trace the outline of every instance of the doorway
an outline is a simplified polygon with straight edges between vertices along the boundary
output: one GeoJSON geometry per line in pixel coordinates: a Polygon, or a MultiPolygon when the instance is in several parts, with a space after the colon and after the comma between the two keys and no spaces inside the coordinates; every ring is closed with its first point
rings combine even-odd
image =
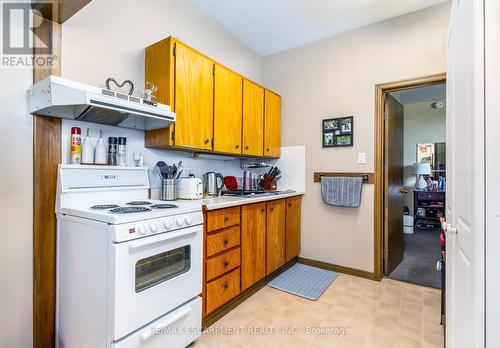
{"type": "Polygon", "coordinates": [[[439,216],[444,215],[444,199],[438,202],[442,197],[439,188],[444,188],[439,170],[445,170],[445,162],[441,163],[442,147],[445,142],[445,74],[440,74],[415,79],[376,85],[376,128],[375,231],[375,278],[380,280],[384,276],[395,279],[440,288],[440,274],[435,270],[441,254],[439,216]]]}

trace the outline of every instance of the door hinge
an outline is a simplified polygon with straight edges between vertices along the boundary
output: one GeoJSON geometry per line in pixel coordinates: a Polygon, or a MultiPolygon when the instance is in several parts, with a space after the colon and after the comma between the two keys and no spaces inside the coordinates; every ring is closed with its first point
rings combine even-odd
{"type": "Polygon", "coordinates": [[[212,137],[211,144],[213,150],[214,147],[214,140],[212,137]]]}
{"type": "Polygon", "coordinates": [[[387,120],[389,116],[389,115],[388,111],[385,111],[384,114],[384,120],[387,120]]]}
{"type": "Polygon", "coordinates": [[[212,70],[212,75],[215,75],[215,65],[214,63],[212,70]]]}
{"type": "Polygon", "coordinates": [[[384,249],[383,254],[384,259],[388,259],[389,252],[388,249],[384,249]]]}
{"type": "Polygon", "coordinates": [[[175,131],[174,129],[171,133],[171,138],[172,142],[175,141],[175,131]]]}
{"type": "Polygon", "coordinates": [[[176,56],[176,44],[174,44],[173,49],[173,56],[176,56]]]}

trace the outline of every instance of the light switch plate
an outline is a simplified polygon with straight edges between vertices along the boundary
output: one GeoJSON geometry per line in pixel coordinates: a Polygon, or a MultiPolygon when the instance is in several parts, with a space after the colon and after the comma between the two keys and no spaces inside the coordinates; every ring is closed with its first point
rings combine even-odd
{"type": "Polygon", "coordinates": [[[365,164],[366,162],[366,153],[358,153],[357,156],[357,163],[360,164],[365,164]]]}

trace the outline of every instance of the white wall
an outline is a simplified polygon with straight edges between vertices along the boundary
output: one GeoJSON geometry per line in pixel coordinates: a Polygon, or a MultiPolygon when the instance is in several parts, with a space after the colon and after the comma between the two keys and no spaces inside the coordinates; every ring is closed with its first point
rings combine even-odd
{"type": "Polygon", "coordinates": [[[32,204],[33,164],[32,149],[32,116],[27,112],[25,94],[32,82],[32,71],[28,69],[12,69],[8,70],[0,68],[0,148],[2,149],[0,157],[0,219],[2,223],[0,249],[0,347],[32,347],[32,271],[33,267],[32,250],[32,204]]]}
{"type": "Polygon", "coordinates": [[[223,64],[256,81],[261,82],[261,59],[249,49],[224,31],[213,22],[199,13],[182,0],[93,0],[79,12],[63,24],[62,47],[62,76],[103,87],[106,78],[113,77],[119,80],[131,79],[139,90],[144,84],[144,48],[169,36],[175,37],[223,64]]]}
{"type": "Polygon", "coordinates": [[[372,272],[373,268],[373,222],[374,194],[373,185],[363,185],[361,208],[356,209],[328,207],[321,200],[319,183],[313,183],[313,171],[345,171],[374,172],[374,98],[375,84],[422,76],[446,71],[445,60],[447,30],[450,7],[448,2],[440,5],[402,16],[264,58],[263,83],[282,94],[282,140],[284,146],[306,145],[306,195],[303,200],[303,223],[301,256],[372,272]],[[321,149],[321,119],[343,115],[354,115],[354,146],[350,148],[335,148],[321,149]],[[357,165],[357,152],[366,152],[367,164],[357,165]]]}
{"type": "Polygon", "coordinates": [[[446,142],[446,113],[445,108],[439,109],[435,109],[430,106],[431,102],[425,102],[421,103],[409,104],[404,105],[404,186],[409,189],[409,193],[405,195],[405,203],[409,208],[411,216],[413,213],[413,191],[415,184],[416,177],[414,173],[414,165],[416,162],[416,145],[420,143],[431,143],[446,142]]]}

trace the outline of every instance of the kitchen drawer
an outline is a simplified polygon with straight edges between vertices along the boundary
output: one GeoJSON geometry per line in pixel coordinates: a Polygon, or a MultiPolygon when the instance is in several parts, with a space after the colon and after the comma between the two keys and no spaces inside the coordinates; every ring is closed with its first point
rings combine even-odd
{"type": "Polygon", "coordinates": [[[241,226],[237,225],[220,231],[216,233],[207,235],[206,242],[206,256],[209,257],[239,245],[240,243],[240,227],[241,226]]]}
{"type": "Polygon", "coordinates": [[[240,293],[240,268],[238,268],[223,276],[222,277],[207,284],[206,291],[206,312],[207,314],[211,312],[227,302],[236,296],[240,293]]]}
{"type": "Polygon", "coordinates": [[[240,248],[232,250],[208,260],[206,264],[206,280],[209,281],[240,266],[240,257],[241,255],[240,248]]]}
{"type": "Polygon", "coordinates": [[[209,232],[231,226],[236,225],[240,223],[240,207],[233,207],[229,208],[212,211],[207,212],[207,231],[209,232]]]}
{"type": "Polygon", "coordinates": [[[417,192],[417,199],[421,201],[444,201],[445,197],[445,193],[443,192],[427,192],[423,191],[425,192],[417,192]]]}

